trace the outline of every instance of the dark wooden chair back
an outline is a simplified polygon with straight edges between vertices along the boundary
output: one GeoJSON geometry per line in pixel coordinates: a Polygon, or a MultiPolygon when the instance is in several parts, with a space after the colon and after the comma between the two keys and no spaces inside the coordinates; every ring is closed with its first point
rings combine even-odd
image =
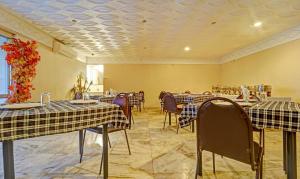
{"type": "Polygon", "coordinates": [[[209,91],[206,91],[201,94],[205,95],[211,95],[213,94],[209,91]]]}
{"type": "Polygon", "coordinates": [[[113,101],[113,104],[116,104],[120,106],[123,111],[125,116],[130,120],[130,111],[129,100],[128,95],[124,93],[121,93],[117,95],[113,101]]]}
{"type": "Polygon", "coordinates": [[[163,100],[163,98],[166,93],[165,91],[161,91],[159,95],[159,99],[162,100],[163,100]]]}
{"type": "Polygon", "coordinates": [[[183,93],[187,94],[191,94],[191,91],[187,90],[183,93]]]}
{"type": "Polygon", "coordinates": [[[227,98],[216,97],[208,100],[203,103],[200,107],[197,114],[197,146],[200,150],[204,150],[212,152],[235,160],[245,163],[250,164],[253,170],[255,169],[254,146],[253,137],[253,131],[251,122],[248,116],[241,106],[227,98]],[[219,100],[227,103],[225,104],[218,104],[219,100]]]}
{"type": "Polygon", "coordinates": [[[165,111],[173,113],[177,112],[177,105],[175,97],[170,93],[166,93],[164,97],[163,98],[164,103],[163,106],[164,104],[164,109],[165,111]]]}

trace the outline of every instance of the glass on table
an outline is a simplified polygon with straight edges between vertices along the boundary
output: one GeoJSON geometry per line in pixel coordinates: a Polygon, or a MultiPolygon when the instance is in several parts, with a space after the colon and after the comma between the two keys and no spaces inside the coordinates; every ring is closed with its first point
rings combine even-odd
{"type": "Polygon", "coordinates": [[[90,97],[89,93],[85,92],[82,94],[83,101],[84,100],[89,100],[90,98],[90,97]]]}
{"type": "Polygon", "coordinates": [[[40,100],[41,106],[49,105],[51,101],[50,94],[49,92],[43,92],[45,93],[41,93],[41,99],[40,100]]]}

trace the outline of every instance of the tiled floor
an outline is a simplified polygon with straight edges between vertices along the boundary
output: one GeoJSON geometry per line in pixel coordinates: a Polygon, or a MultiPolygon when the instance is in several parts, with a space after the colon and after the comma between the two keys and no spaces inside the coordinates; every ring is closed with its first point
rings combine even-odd
{"type": "MultiPolygon", "coordinates": [[[[138,178],[142,179],[153,178],[159,179],[164,178],[176,179],[177,178],[194,178],[195,164],[195,134],[190,132],[188,127],[185,129],[180,129],[177,136],[175,122],[165,130],[162,130],[162,124],[164,116],[160,114],[158,109],[148,109],[141,112],[135,112],[135,123],[130,131],[128,131],[132,155],[128,155],[124,134],[123,132],[119,132],[109,135],[113,146],[109,151],[109,178],[138,178]]],[[[100,164],[101,148],[101,137],[88,132],[86,143],[83,162],[79,164],[78,143],[78,133],[74,132],[72,133],[41,137],[17,141],[15,143],[15,167],[17,178],[31,179],[32,178],[73,178],[77,179],[86,178],[101,178],[98,174],[100,164]]],[[[250,166],[228,159],[216,156],[216,167],[217,173],[214,175],[212,171],[212,160],[211,153],[204,152],[204,178],[254,178],[255,172],[251,171],[250,166]]],[[[282,133],[279,131],[268,131],[266,134],[266,152],[264,164],[264,178],[286,178],[282,169],[282,133]]],[[[0,177],[3,178],[2,156],[1,154],[0,177]]],[[[300,151],[299,145],[297,150],[300,151]]],[[[299,168],[298,172],[300,176],[299,168]]]]}

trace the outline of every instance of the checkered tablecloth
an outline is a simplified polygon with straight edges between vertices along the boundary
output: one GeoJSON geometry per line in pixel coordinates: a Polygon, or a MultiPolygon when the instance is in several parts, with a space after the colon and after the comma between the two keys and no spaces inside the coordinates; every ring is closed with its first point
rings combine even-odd
{"type": "Polygon", "coordinates": [[[207,95],[197,94],[198,95],[194,94],[175,94],[174,96],[175,98],[177,103],[179,104],[183,104],[198,103],[202,102],[215,96],[211,95],[207,95]]]}
{"type": "MultiPolygon", "coordinates": [[[[269,128],[282,129],[286,131],[290,131],[295,132],[300,131],[300,105],[294,102],[272,101],[267,101],[256,104],[251,107],[244,108],[248,114],[252,123],[254,127],[259,128],[269,128]]],[[[201,103],[195,104],[189,104],[183,107],[183,111],[181,113],[179,117],[179,121],[181,128],[190,125],[193,120],[196,119],[197,115],[198,108],[200,107],[201,103]]]]}
{"type": "Polygon", "coordinates": [[[181,128],[185,127],[190,125],[193,120],[196,119],[197,115],[198,108],[200,107],[202,103],[196,103],[192,104],[188,104],[184,106],[183,105],[183,109],[179,116],[179,123],[181,128]]]}
{"type": "Polygon", "coordinates": [[[115,97],[116,96],[102,96],[98,98],[100,102],[112,103],[115,97]]]}
{"type": "MultiPolygon", "coordinates": [[[[138,94],[134,96],[135,95],[132,95],[128,96],[129,101],[129,105],[132,106],[140,106],[142,99],[142,97],[138,94]]],[[[91,96],[92,99],[96,99],[102,102],[108,103],[112,103],[115,97],[116,96],[91,96]]]]}
{"type": "Polygon", "coordinates": [[[251,120],[254,127],[259,128],[269,128],[282,129],[286,131],[295,132],[296,132],[300,131],[300,106],[299,104],[294,102],[274,101],[266,101],[253,106],[247,110],[249,116],[251,120]]]}
{"type": "Polygon", "coordinates": [[[0,110],[0,141],[21,139],[34,137],[76,131],[81,129],[98,126],[104,124],[110,124],[116,128],[129,128],[129,122],[121,109],[117,105],[100,102],[96,104],[80,105],[76,105],[72,104],[68,101],[53,101],[49,106],[20,110],[0,110]]]}

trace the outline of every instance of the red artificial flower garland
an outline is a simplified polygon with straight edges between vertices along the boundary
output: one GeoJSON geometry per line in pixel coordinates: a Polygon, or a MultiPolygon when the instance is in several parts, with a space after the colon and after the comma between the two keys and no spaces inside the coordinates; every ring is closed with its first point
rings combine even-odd
{"type": "Polygon", "coordinates": [[[11,42],[2,44],[1,49],[7,52],[6,61],[11,67],[11,84],[9,87],[10,92],[8,98],[8,103],[17,103],[24,102],[31,99],[31,90],[35,90],[32,85],[32,81],[36,74],[36,66],[40,60],[40,56],[37,50],[37,45],[36,41],[27,41],[25,42],[19,39],[14,38],[11,42]]]}

